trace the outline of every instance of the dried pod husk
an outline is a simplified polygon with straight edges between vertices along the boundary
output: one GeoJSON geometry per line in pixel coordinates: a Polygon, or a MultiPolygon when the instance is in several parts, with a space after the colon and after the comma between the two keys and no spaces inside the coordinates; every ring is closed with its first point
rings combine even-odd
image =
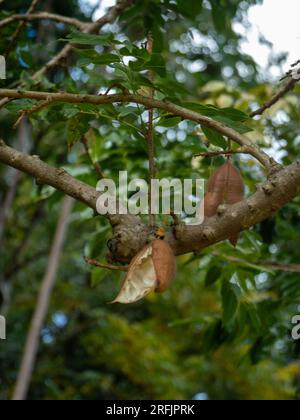
{"type": "Polygon", "coordinates": [[[126,276],[120,291],[117,297],[112,303],[120,303],[127,304],[136,302],[147,296],[150,292],[154,291],[159,293],[165,291],[170,285],[176,275],[176,259],[172,250],[166,241],[156,239],[142,249],[133,259],[130,265],[126,276]]]}
{"type": "MultiPolygon", "coordinates": [[[[204,211],[205,217],[211,217],[217,214],[218,207],[222,204],[232,205],[244,200],[244,191],[245,189],[243,179],[239,170],[229,161],[216,170],[209,180],[208,185],[208,191],[204,200],[204,211]]],[[[237,245],[239,234],[236,235],[232,235],[229,239],[233,246],[237,245]]]]}

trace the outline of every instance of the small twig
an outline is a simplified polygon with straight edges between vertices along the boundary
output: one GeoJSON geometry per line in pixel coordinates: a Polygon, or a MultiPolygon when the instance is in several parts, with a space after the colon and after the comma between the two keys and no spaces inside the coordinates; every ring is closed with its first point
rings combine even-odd
{"type": "Polygon", "coordinates": [[[104,179],[105,177],[100,164],[98,163],[100,162],[94,162],[94,160],[92,158],[89,148],[89,140],[86,133],[86,135],[83,136],[81,141],[83,145],[87,155],[95,170],[100,179],[104,179]]]}
{"type": "Polygon", "coordinates": [[[114,271],[121,271],[126,272],[128,271],[128,267],[116,266],[114,265],[101,263],[93,259],[90,259],[86,257],[84,257],[85,260],[87,264],[100,268],[109,270],[114,271]]]}
{"type": "Polygon", "coordinates": [[[52,98],[49,97],[46,101],[39,102],[39,103],[35,105],[31,108],[27,110],[22,111],[18,119],[15,123],[13,127],[14,129],[18,127],[18,126],[24,118],[47,107],[49,106],[52,101],[52,98]]]}
{"type": "Polygon", "coordinates": [[[293,79],[291,79],[284,87],[280,89],[278,93],[275,95],[262,106],[258,109],[251,113],[250,116],[253,117],[260,115],[262,115],[266,110],[270,108],[274,105],[288,93],[294,89],[298,81],[299,80],[293,79]]]}
{"type": "Polygon", "coordinates": [[[21,15],[23,14],[18,14],[12,15],[7,18],[0,21],[0,30],[12,23],[20,21],[25,23],[38,20],[49,20],[66,24],[70,25],[82,30],[89,24],[81,21],[75,18],[71,18],[67,16],[62,16],[62,15],[45,12],[40,12],[38,13],[27,14],[21,15]]]}
{"type": "Polygon", "coordinates": [[[270,261],[259,261],[253,262],[247,261],[237,257],[222,254],[218,252],[214,252],[211,254],[215,257],[225,259],[226,261],[238,264],[252,264],[258,267],[263,271],[265,269],[280,271],[291,273],[300,273],[300,264],[286,264],[278,263],[270,261]]]}
{"type": "MultiPolygon", "coordinates": [[[[152,213],[152,191],[153,193],[152,184],[152,180],[155,179],[156,175],[155,155],[154,140],[153,118],[154,114],[153,108],[149,108],[148,115],[149,120],[148,125],[148,129],[146,137],[148,148],[149,170],[149,176],[150,180],[149,185],[149,197],[148,201],[149,207],[149,222],[150,226],[155,226],[155,214],[152,213]]],[[[153,51],[153,37],[151,31],[148,36],[148,50],[151,55],[153,51]]],[[[150,81],[153,81],[154,76],[152,71],[149,71],[148,76],[150,81]]],[[[154,89],[151,87],[150,94],[151,99],[155,98],[154,97],[154,89]]]]}
{"type": "Polygon", "coordinates": [[[180,217],[176,214],[175,215],[174,211],[170,211],[170,213],[169,213],[172,218],[174,223],[172,224],[175,226],[179,226],[181,223],[180,217]]]}
{"type": "Polygon", "coordinates": [[[244,146],[234,150],[231,149],[229,150],[218,151],[204,152],[194,155],[194,157],[201,157],[212,158],[220,156],[226,156],[230,158],[230,156],[237,154],[241,154],[252,155],[252,151],[251,147],[247,146],[244,146]]]}
{"type": "Polygon", "coordinates": [[[236,149],[238,150],[219,151],[205,152],[194,155],[194,157],[201,157],[212,158],[220,156],[230,156],[236,154],[241,154],[246,153],[246,152],[240,149],[236,149]]]}
{"type": "MultiPolygon", "coordinates": [[[[20,22],[16,30],[12,36],[11,42],[10,43],[4,55],[6,59],[7,59],[10,53],[14,48],[17,42],[19,36],[21,32],[26,25],[26,21],[21,21],[23,22],[20,22]]],[[[35,9],[39,1],[40,0],[32,0],[32,2],[26,14],[28,15],[32,13],[35,9]]]]}

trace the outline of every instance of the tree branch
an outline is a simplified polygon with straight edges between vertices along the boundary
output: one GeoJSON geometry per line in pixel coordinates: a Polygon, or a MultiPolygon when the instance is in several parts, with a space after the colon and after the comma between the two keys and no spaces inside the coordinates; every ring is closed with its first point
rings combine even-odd
{"type": "MultiPolygon", "coordinates": [[[[7,59],[10,53],[15,46],[17,42],[17,40],[20,34],[24,27],[25,27],[26,23],[27,22],[23,21],[21,22],[20,22],[16,30],[13,35],[11,40],[5,53],[5,58],[7,59]]],[[[27,12],[27,15],[32,13],[35,9],[39,1],[40,0],[32,0],[27,12]]]]}
{"type": "Polygon", "coordinates": [[[134,94],[100,95],[81,95],[66,93],[55,93],[31,91],[25,91],[4,89],[0,89],[0,97],[5,97],[15,99],[21,99],[25,98],[43,101],[64,102],[81,104],[88,103],[96,105],[100,105],[118,103],[128,103],[132,102],[143,105],[148,108],[155,108],[164,110],[173,115],[179,116],[184,119],[196,122],[214,130],[234,141],[241,146],[251,155],[255,158],[267,169],[268,173],[278,170],[282,167],[277,163],[254,143],[245,136],[217,121],[211,118],[200,114],[196,112],[167,101],[156,100],[152,98],[134,94]]]}
{"type": "Polygon", "coordinates": [[[88,264],[92,266],[113,271],[119,271],[126,272],[128,271],[128,267],[123,266],[116,266],[114,265],[101,263],[96,260],[87,258],[88,257],[84,257],[84,259],[86,262],[88,264]]]}
{"type": "Polygon", "coordinates": [[[74,202],[70,197],[65,197],[63,203],[51,249],[49,256],[48,265],[41,286],[36,306],[28,334],[20,368],[12,400],[25,400],[27,395],[34,367],[38,351],[41,331],[48,311],[52,292],[55,285],[60,259],[62,253],[70,216],[73,208],[74,202]]]}
{"type": "MultiPolygon", "coordinates": [[[[41,185],[46,184],[68,195],[92,208],[96,211],[96,204],[100,194],[96,190],[96,189],[74,178],[63,169],[54,168],[41,161],[38,156],[29,156],[9,147],[0,139],[0,162],[4,163],[30,175],[35,178],[37,183],[41,185]]],[[[120,223],[122,216],[118,215],[107,215],[108,218],[113,226],[120,223]]],[[[137,222],[137,218],[133,216],[125,216],[129,222],[133,221],[137,222]]]]}
{"type": "MultiPolygon", "coordinates": [[[[135,0],[118,0],[117,4],[113,7],[102,17],[98,21],[88,24],[83,31],[85,33],[89,33],[91,34],[96,33],[105,25],[114,21],[119,17],[121,13],[133,4],[135,0]]],[[[62,61],[66,60],[71,53],[73,49],[71,44],[67,44],[62,50],[49,61],[39,70],[32,75],[32,80],[37,80],[51,69],[61,65],[62,61]]],[[[7,104],[11,100],[7,97],[0,101],[0,109],[7,104]]]]}
{"type": "Polygon", "coordinates": [[[14,22],[18,21],[25,22],[29,22],[39,20],[48,20],[66,24],[77,28],[80,30],[84,30],[87,26],[91,25],[90,22],[83,22],[77,19],[57,14],[46,12],[37,12],[39,13],[27,14],[16,14],[12,15],[7,18],[0,21],[0,30],[14,22]]]}
{"type": "MultiPolygon", "coordinates": [[[[173,249],[176,256],[192,252],[198,252],[209,246],[222,241],[239,232],[246,230],[272,216],[281,208],[291,201],[299,194],[300,184],[300,162],[298,161],[270,176],[266,182],[258,186],[256,192],[249,198],[233,206],[228,206],[222,214],[205,220],[202,225],[190,226],[182,225],[179,231],[177,229],[176,236],[172,231],[167,234],[166,239],[173,249]]],[[[4,142],[0,142],[0,162],[9,165],[34,177],[38,182],[47,184],[84,203],[96,211],[96,201],[100,194],[92,187],[74,178],[62,169],[56,169],[43,162],[38,158],[26,155],[6,146],[4,142]]],[[[129,215],[109,215],[108,217],[114,229],[114,237],[109,243],[109,247],[115,259],[123,262],[128,261],[148,242],[152,232],[149,226],[145,225],[138,217],[129,215]]]]}
{"type": "Polygon", "coordinates": [[[228,151],[223,150],[217,151],[213,151],[203,152],[195,155],[195,157],[201,157],[212,158],[222,156],[231,156],[237,154],[249,154],[247,147],[242,147],[235,150],[226,150],[228,151]]]}
{"type": "Polygon", "coordinates": [[[288,93],[294,89],[298,81],[298,80],[295,79],[291,79],[286,85],[281,88],[277,94],[276,94],[262,106],[258,109],[250,114],[251,117],[256,117],[254,116],[262,115],[266,110],[270,108],[274,105],[288,93]]]}

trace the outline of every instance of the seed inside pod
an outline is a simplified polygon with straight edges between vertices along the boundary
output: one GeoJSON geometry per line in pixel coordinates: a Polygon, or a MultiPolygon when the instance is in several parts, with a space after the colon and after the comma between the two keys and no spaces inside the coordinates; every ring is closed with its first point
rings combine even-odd
{"type": "Polygon", "coordinates": [[[176,275],[176,259],[172,250],[166,241],[156,239],[135,256],[130,265],[126,276],[120,291],[117,297],[112,303],[120,303],[127,304],[136,302],[142,299],[153,291],[160,293],[167,289],[176,275]]]}

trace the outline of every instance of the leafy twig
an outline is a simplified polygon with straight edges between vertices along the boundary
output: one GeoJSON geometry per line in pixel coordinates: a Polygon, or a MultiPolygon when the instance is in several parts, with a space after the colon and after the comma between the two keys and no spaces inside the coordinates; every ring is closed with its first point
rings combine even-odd
{"type": "Polygon", "coordinates": [[[277,162],[261,149],[253,142],[245,136],[239,133],[233,129],[211,118],[173,103],[167,101],[157,100],[150,97],[134,94],[120,94],[103,96],[93,95],[84,95],[72,94],[63,92],[55,93],[31,91],[25,91],[5,89],[0,89],[0,97],[16,99],[22,99],[26,98],[30,99],[45,100],[49,98],[54,101],[59,102],[78,103],[76,104],[89,103],[95,105],[100,105],[118,103],[129,103],[131,102],[143,105],[149,108],[155,108],[167,111],[169,114],[179,116],[184,119],[192,121],[205,126],[214,130],[225,136],[241,146],[251,155],[259,161],[266,169],[268,173],[272,173],[283,168],[277,162]]]}
{"type": "Polygon", "coordinates": [[[81,141],[83,145],[87,155],[95,170],[100,179],[104,179],[105,177],[100,164],[98,163],[100,162],[94,162],[94,160],[92,158],[89,147],[89,141],[87,134],[82,137],[81,141]]]}
{"type": "Polygon", "coordinates": [[[288,93],[294,89],[298,81],[299,80],[294,79],[291,79],[284,87],[280,89],[278,93],[276,94],[262,106],[261,107],[250,114],[251,117],[256,117],[254,116],[262,115],[266,110],[270,108],[274,105],[288,93]]]}
{"type": "Polygon", "coordinates": [[[100,268],[109,270],[114,271],[121,271],[126,272],[128,271],[128,267],[123,266],[116,266],[114,265],[101,263],[93,259],[90,259],[86,257],[84,257],[85,260],[87,264],[100,268]]]}
{"type": "MultiPolygon", "coordinates": [[[[118,0],[117,4],[108,10],[107,14],[106,14],[97,21],[87,24],[83,32],[89,34],[97,33],[103,26],[114,21],[119,17],[121,13],[133,4],[134,0],[118,0]]],[[[32,75],[32,79],[35,81],[39,80],[42,76],[50,70],[62,64],[62,62],[66,60],[71,53],[72,53],[73,49],[71,44],[67,44],[62,50],[49,61],[40,69],[32,75]]],[[[7,104],[11,100],[8,98],[3,98],[0,102],[0,109],[7,104]]],[[[19,87],[25,87],[22,83],[19,87]]]]}
{"type": "MultiPolygon", "coordinates": [[[[23,22],[20,22],[16,30],[13,35],[8,47],[4,55],[6,59],[7,59],[10,53],[14,48],[17,42],[19,36],[21,32],[26,25],[26,21],[21,21],[23,22]]],[[[40,0],[32,0],[32,2],[27,12],[27,15],[31,14],[35,9],[39,1],[40,0]]]]}
{"type": "Polygon", "coordinates": [[[35,105],[31,108],[27,110],[22,111],[17,121],[15,122],[14,127],[14,128],[18,128],[17,127],[23,119],[23,118],[48,107],[52,101],[52,100],[50,97],[45,100],[46,101],[41,101],[41,102],[35,105]]]}

